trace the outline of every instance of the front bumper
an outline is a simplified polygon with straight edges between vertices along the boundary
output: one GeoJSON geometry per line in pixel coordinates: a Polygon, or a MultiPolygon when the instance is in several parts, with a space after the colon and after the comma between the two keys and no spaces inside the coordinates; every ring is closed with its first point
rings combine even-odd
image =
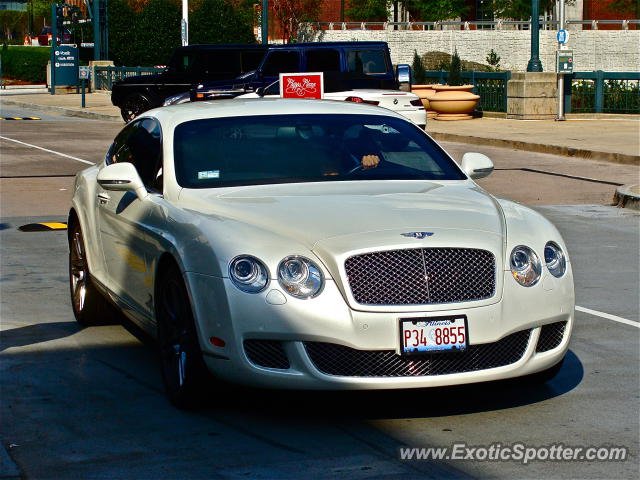
{"type": "Polygon", "coordinates": [[[398,313],[358,311],[350,308],[333,281],[328,280],[323,293],[313,300],[297,300],[283,293],[275,281],[261,294],[251,295],[239,291],[226,279],[188,273],[187,280],[195,312],[201,345],[208,367],[215,375],[232,382],[274,388],[319,389],[383,389],[433,387],[489,381],[526,375],[547,369],[561,360],[568,349],[574,318],[573,280],[570,269],[561,280],[548,276],[534,287],[526,288],[517,285],[510,274],[505,276],[504,289],[495,304],[474,307],[472,301],[467,305],[433,305],[421,310],[398,313]],[[483,368],[483,364],[451,374],[451,369],[424,375],[403,374],[392,376],[381,373],[346,375],[328,374],[309,354],[309,344],[330,344],[349,351],[400,360],[392,351],[398,351],[400,342],[398,323],[400,318],[455,315],[467,315],[469,341],[473,348],[499,344],[510,336],[526,336],[519,353],[505,364],[483,368]],[[277,344],[287,360],[283,368],[269,368],[251,361],[245,347],[246,340],[277,344]],[[564,322],[563,333],[551,349],[537,351],[542,326],[564,322]],[[208,340],[214,336],[225,340],[225,347],[215,347],[208,340]]]}

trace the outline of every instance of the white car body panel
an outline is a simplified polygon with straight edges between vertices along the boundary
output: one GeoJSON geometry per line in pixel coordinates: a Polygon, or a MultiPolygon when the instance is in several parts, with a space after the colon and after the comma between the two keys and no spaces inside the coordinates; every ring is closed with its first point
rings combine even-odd
{"type": "Polygon", "coordinates": [[[402,118],[400,114],[372,106],[310,100],[237,99],[169,106],[147,112],[141,116],[159,119],[163,132],[163,163],[164,191],[139,199],[132,193],[108,192],[115,204],[105,208],[97,203],[97,194],[104,192],[96,181],[97,172],[106,166],[104,161],[77,174],[72,205],[83,229],[91,275],[136,323],[155,336],[154,303],[155,271],[162,255],[172,255],[183,273],[192,304],[204,359],[214,374],[236,382],[282,388],[401,388],[452,385],[513,377],[541,371],[556,364],[567,351],[574,318],[574,295],[572,271],[565,243],[555,227],[537,212],[509,201],[495,199],[470,179],[455,181],[365,181],[267,185],[205,189],[183,189],[176,181],[173,160],[173,129],[184,121],[213,117],[315,113],[375,114],[402,118]],[[519,361],[497,368],[454,374],[412,377],[338,377],[319,372],[306,353],[302,341],[328,342],[362,350],[399,350],[399,318],[467,314],[470,344],[493,343],[515,332],[532,328],[527,350],[519,361]],[[496,257],[496,295],[484,300],[446,304],[412,305],[363,305],[356,303],[347,284],[343,260],[352,255],[374,251],[423,247],[483,248],[496,257]],[[549,240],[558,244],[567,256],[567,272],[560,278],[553,277],[544,266],[541,281],[529,288],[519,285],[510,273],[509,254],[516,245],[528,245],[543,259],[544,246],[549,240]],[[321,294],[309,300],[298,300],[282,290],[276,277],[278,263],[288,255],[303,255],[318,263],[327,281],[321,294]],[[272,276],[267,288],[256,295],[237,290],[228,277],[229,260],[240,254],[254,255],[264,262],[272,276]],[[250,363],[242,347],[244,338],[281,340],[292,366],[287,370],[264,368],[250,363]],[[567,322],[562,342],[551,351],[535,353],[540,326],[561,321],[567,322]],[[421,239],[402,237],[400,233],[427,230],[435,235],[421,239]],[[213,336],[225,339],[225,347],[216,347],[207,340],[213,336]],[[127,194],[129,203],[124,210],[117,208],[127,194]]]}
{"type": "MultiPolygon", "coordinates": [[[[344,101],[349,97],[358,97],[368,101],[374,101],[379,102],[378,107],[385,108],[401,114],[419,126],[425,128],[427,121],[427,113],[423,106],[414,106],[409,102],[417,100],[420,101],[419,97],[413,93],[393,90],[365,89],[354,89],[338,92],[329,92],[324,94],[324,100],[344,101]]],[[[280,97],[277,95],[267,95],[260,97],[257,93],[253,92],[236,97],[237,99],[260,98],[266,98],[273,99],[280,97]]]]}

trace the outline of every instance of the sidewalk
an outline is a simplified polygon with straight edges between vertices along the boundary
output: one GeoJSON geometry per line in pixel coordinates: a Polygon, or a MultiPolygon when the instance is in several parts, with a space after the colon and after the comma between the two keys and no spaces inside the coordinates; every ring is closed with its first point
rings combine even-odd
{"type": "MultiPolygon", "coordinates": [[[[481,118],[468,121],[449,122],[429,121],[427,131],[437,140],[504,147],[537,152],[563,155],[624,164],[640,165],[640,115],[638,119],[609,119],[601,120],[573,119],[562,122],[546,121],[524,121],[489,118],[481,118]]],[[[122,122],[118,108],[112,106],[108,93],[94,93],[85,95],[87,108],[82,109],[80,95],[64,95],[32,94],[6,96],[0,93],[0,105],[5,104],[65,115],[122,122]]]]}
{"type": "MultiPolygon", "coordinates": [[[[628,119],[573,119],[562,122],[546,121],[526,121],[486,118],[455,122],[440,122],[433,120],[428,123],[427,131],[435,140],[509,148],[527,151],[569,156],[576,160],[580,158],[636,166],[640,166],[640,115],[636,120],[630,115],[628,119]]],[[[0,109],[4,105],[63,115],[124,123],[117,108],[112,105],[108,93],[94,93],[85,95],[87,108],[81,108],[81,95],[51,95],[47,93],[32,94],[25,89],[19,94],[0,89],[0,109]]],[[[638,180],[618,188],[615,195],[615,201],[619,206],[640,209],[639,175],[638,180]]],[[[580,176],[580,170],[574,174],[580,176]]]]}

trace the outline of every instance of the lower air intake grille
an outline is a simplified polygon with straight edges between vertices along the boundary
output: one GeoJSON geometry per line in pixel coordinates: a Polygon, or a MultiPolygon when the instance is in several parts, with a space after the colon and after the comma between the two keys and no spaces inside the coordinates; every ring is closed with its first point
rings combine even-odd
{"type": "Polygon", "coordinates": [[[536,348],[536,352],[545,352],[553,349],[559,346],[562,341],[565,332],[566,322],[563,321],[545,325],[541,329],[540,334],[536,348]]]}
{"type": "Polygon", "coordinates": [[[336,344],[312,342],[305,342],[306,351],[316,368],[325,374],[339,376],[370,377],[408,377],[453,374],[494,368],[515,363],[524,355],[529,341],[531,330],[525,330],[510,335],[494,343],[471,345],[464,351],[452,353],[440,353],[406,357],[397,355],[393,350],[377,351],[358,350],[336,344]]]}
{"type": "Polygon", "coordinates": [[[287,369],[291,367],[287,356],[280,341],[268,340],[244,340],[244,347],[246,354],[250,361],[257,366],[268,368],[283,369],[287,369]]]}

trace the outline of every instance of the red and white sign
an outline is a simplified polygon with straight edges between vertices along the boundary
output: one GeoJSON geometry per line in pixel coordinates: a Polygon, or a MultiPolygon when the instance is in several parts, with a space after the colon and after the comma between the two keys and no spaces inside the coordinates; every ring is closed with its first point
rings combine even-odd
{"type": "Polygon", "coordinates": [[[324,94],[323,72],[312,72],[308,73],[280,73],[280,98],[305,98],[322,99],[324,94]]]}

